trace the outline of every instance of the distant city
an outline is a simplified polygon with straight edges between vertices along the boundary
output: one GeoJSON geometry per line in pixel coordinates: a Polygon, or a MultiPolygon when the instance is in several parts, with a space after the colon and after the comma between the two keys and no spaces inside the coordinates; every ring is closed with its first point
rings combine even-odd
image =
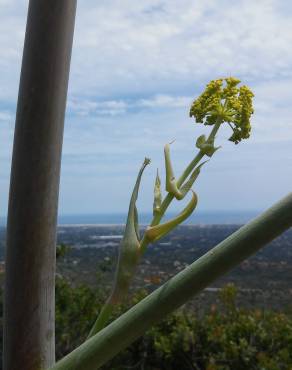
{"type": "MultiPolygon", "coordinates": [[[[65,256],[58,259],[57,274],[63,276],[75,285],[83,283],[105,290],[109,290],[112,284],[119,247],[124,228],[122,221],[123,216],[108,217],[92,216],[62,218],[63,225],[59,225],[57,243],[67,245],[69,249],[65,256]],[[92,225],[97,223],[101,225],[92,225]]],[[[216,302],[218,290],[227,283],[233,283],[239,288],[238,303],[244,306],[271,309],[271,308],[283,311],[292,309],[292,291],[291,287],[292,275],[292,229],[282,235],[260,251],[206,289],[193,300],[191,308],[202,310],[216,302]]],[[[154,245],[150,245],[139,266],[133,289],[145,288],[151,291],[190,264],[239,228],[238,224],[243,218],[231,218],[233,224],[226,224],[231,214],[215,218],[206,215],[200,219],[201,224],[180,226],[154,245]],[[204,221],[214,222],[213,226],[204,221]]],[[[4,257],[6,229],[0,226],[0,272],[5,271],[4,257]]],[[[143,225],[140,229],[142,235],[145,228],[143,225]]],[[[147,219],[141,218],[142,224],[147,219]]]]}

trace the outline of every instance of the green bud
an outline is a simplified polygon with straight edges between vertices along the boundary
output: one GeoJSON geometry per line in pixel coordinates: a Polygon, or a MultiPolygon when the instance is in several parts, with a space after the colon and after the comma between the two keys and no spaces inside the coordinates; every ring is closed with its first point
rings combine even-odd
{"type": "Polygon", "coordinates": [[[154,214],[160,213],[160,209],[162,201],[161,187],[161,183],[158,171],[158,169],[157,168],[156,181],[155,179],[154,193],[153,212],[154,217],[156,215],[154,214]]]}
{"type": "Polygon", "coordinates": [[[146,158],[138,174],[137,179],[132,194],[130,202],[127,220],[124,235],[120,245],[118,263],[115,280],[115,283],[111,297],[111,303],[115,304],[119,302],[127,295],[130,283],[134,274],[140,255],[140,243],[138,219],[138,214],[136,206],[141,178],[145,167],[150,163],[150,159],[146,158]]]}
{"type": "Polygon", "coordinates": [[[177,182],[175,178],[170,157],[170,145],[166,144],[164,148],[165,161],[166,175],[166,191],[173,195],[176,199],[181,200],[183,197],[177,186],[177,182]]]}
{"type": "Polygon", "coordinates": [[[178,188],[176,179],[175,178],[171,162],[170,155],[170,145],[166,144],[164,148],[165,159],[166,175],[166,191],[167,191],[171,194],[178,200],[182,200],[190,190],[198,176],[200,172],[201,166],[207,162],[207,161],[204,162],[196,168],[195,168],[190,177],[181,188],[178,188]]]}
{"type": "Polygon", "coordinates": [[[205,135],[201,135],[197,140],[196,143],[196,147],[201,150],[202,153],[210,157],[212,157],[212,155],[221,147],[215,147],[214,144],[214,140],[210,141],[207,141],[205,135]]]}

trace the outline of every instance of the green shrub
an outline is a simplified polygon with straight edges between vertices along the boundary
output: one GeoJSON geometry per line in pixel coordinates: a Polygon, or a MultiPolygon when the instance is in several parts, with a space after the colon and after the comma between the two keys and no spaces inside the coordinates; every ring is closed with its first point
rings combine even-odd
{"type": "MultiPolygon", "coordinates": [[[[218,370],[286,370],[292,369],[292,318],[282,313],[255,309],[249,310],[238,308],[235,303],[236,295],[236,288],[232,285],[228,285],[219,293],[220,305],[214,306],[200,318],[196,313],[179,311],[169,316],[162,322],[151,329],[141,338],[103,367],[103,370],[125,370],[129,369],[158,370],[191,370],[195,369],[218,370]]],[[[99,293],[86,286],[72,287],[64,279],[58,279],[56,293],[56,322],[57,354],[59,358],[72,350],[86,338],[98,311],[101,307],[104,297],[99,293]]],[[[142,291],[133,298],[134,304],[147,294],[142,291]]],[[[121,311],[126,308],[122,306],[121,311]]]]}

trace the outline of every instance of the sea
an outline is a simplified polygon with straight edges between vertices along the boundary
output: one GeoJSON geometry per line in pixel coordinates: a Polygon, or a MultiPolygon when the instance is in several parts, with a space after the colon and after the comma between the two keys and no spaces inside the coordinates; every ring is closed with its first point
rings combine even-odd
{"type": "MultiPolygon", "coordinates": [[[[190,216],[185,222],[185,224],[205,224],[209,225],[214,224],[243,224],[247,222],[253,218],[260,213],[255,211],[243,212],[215,211],[217,212],[198,212],[190,216]]],[[[58,221],[58,225],[70,224],[74,225],[75,224],[125,224],[127,218],[127,214],[121,213],[117,213],[115,214],[100,214],[66,215],[60,215],[58,221]]],[[[152,218],[152,213],[139,213],[139,224],[144,225],[149,224],[152,218]]],[[[173,213],[169,213],[165,219],[172,218],[178,214],[173,213]]]]}
{"type": "MultiPolygon", "coordinates": [[[[242,212],[230,211],[209,211],[203,212],[197,212],[184,222],[189,225],[198,225],[203,224],[208,225],[217,224],[228,225],[226,224],[239,225],[244,224],[258,215],[261,211],[246,211],[242,212]]],[[[126,223],[127,215],[123,213],[109,213],[107,214],[85,214],[63,215],[59,215],[58,220],[58,224],[60,225],[122,225],[126,223]]],[[[152,218],[152,214],[148,213],[141,213],[139,216],[139,223],[142,225],[148,225],[152,218]]],[[[0,217],[0,226],[6,226],[6,217],[0,217]]],[[[168,214],[167,219],[175,216],[175,214],[168,214]]]]}
{"type": "MultiPolygon", "coordinates": [[[[183,223],[196,225],[201,224],[209,225],[216,224],[233,224],[239,225],[244,224],[258,215],[260,211],[203,211],[194,213],[183,223]]],[[[125,224],[128,215],[124,213],[109,213],[107,214],[81,214],[63,215],[59,215],[58,220],[58,226],[68,225],[121,225],[125,224]]],[[[152,218],[152,214],[148,213],[141,213],[139,216],[139,223],[142,225],[148,225],[152,218]]],[[[0,226],[6,226],[6,217],[0,217],[0,226]]],[[[177,214],[168,214],[167,219],[175,216],[177,214]]]]}

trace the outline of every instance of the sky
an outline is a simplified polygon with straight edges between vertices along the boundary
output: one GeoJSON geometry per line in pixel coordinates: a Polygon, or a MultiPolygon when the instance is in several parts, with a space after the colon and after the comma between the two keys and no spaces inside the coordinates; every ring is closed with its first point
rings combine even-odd
{"type": "MultiPolygon", "coordinates": [[[[164,185],[164,168],[163,145],[175,139],[170,151],[177,177],[196,153],[195,142],[199,135],[209,132],[209,128],[197,124],[188,116],[191,102],[203,91],[209,80],[222,77],[235,76],[252,89],[255,95],[251,138],[236,145],[227,140],[231,133],[228,127],[222,128],[215,141],[222,146],[203,168],[194,188],[199,198],[198,211],[225,210],[264,210],[291,190],[292,173],[292,3],[287,0],[232,1],[228,0],[141,0],[137,2],[126,0],[83,0],[78,2],[66,115],[61,176],[59,214],[74,214],[126,212],[132,188],[138,171],[145,156],[150,157],[153,163],[145,169],[137,206],[141,212],[152,212],[153,184],[158,167],[164,185]]],[[[15,115],[28,1],[20,0],[0,0],[0,216],[5,216],[7,212],[9,181],[15,115]]],[[[170,210],[177,211],[183,207],[183,202],[175,202],[170,210]]]]}

